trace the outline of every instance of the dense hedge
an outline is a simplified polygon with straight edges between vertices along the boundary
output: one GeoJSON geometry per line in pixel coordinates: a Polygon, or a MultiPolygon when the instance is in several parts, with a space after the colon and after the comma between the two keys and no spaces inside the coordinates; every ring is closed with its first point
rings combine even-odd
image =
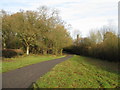
{"type": "Polygon", "coordinates": [[[64,49],[64,51],[71,54],[75,54],[85,56],[96,58],[109,61],[119,61],[119,57],[118,53],[119,55],[118,50],[114,51],[114,50],[109,51],[111,50],[104,50],[103,48],[99,48],[97,47],[93,49],[88,49],[84,47],[79,47],[72,45],[74,46],[69,47],[64,49]]]}
{"type": "Polygon", "coordinates": [[[75,54],[80,55],[91,57],[98,58],[103,60],[114,61],[118,61],[119,59],[119,53],[118,53],[120,49],[119,46],[120,48],[120,44],[118,42],[120,39],[117,35],[111,32],[106,32],[103,36],[103,40],[101,42],[97,43],[96,43],[92,41],[93,39],[88,38],[90,37],[85,38],[81,38],[81,40],[77,39],[71,47],[68,47],[64,49],[64,51],[75,54]]]}

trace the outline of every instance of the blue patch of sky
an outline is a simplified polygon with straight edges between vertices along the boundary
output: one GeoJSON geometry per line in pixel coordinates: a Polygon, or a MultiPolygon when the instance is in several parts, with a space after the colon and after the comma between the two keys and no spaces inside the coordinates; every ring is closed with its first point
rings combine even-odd
{"type": "Polygon", "coordinates": [[[55,6],[53,7],[57,7],[68,8],[72,5],[81,4],[79,3],[83,4],[82,3],[78,1],[79,2],[65,2],[53,5],[55,6]]]}
{"type": "Polygon", "coordinates": [[[21,7],[19,6],[23,7],[30,6],[29,4],[23,3],[13,2],[9,2],[7,3],[0,3],[0,8],[9,7],[7,8],[12,7],[21,7]]]}

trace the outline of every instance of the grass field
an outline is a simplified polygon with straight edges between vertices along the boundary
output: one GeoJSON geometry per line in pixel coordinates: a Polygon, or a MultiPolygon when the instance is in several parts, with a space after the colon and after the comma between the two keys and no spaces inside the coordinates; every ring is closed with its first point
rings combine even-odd
{"type": "Polygon", "coordinates": [[[54,59],[59,58],[64,56],[60,56],[48,55],[44,56],[38,55],[28,55],[30,56],[25,56],[13,58],[7,58],[3,60],[2,65],[2,72],[6,72],[11,70],[23,67],[28,65],[33,64],[40,62],[54,59]]]}
{"type": "Polygon", "coordinates": [[[114,88],[118,87],[118,76],[120,79],[120,74],[118,73],[118,69],[117,65],[118,65],[117,63],[109,62],[96,59],[89,58],[75,55],[70,59],[55,66],[53,69],[38,80],[37,79],[36,84],[33,85],[35,89],[36,88],[69,88],[114,88]]]}

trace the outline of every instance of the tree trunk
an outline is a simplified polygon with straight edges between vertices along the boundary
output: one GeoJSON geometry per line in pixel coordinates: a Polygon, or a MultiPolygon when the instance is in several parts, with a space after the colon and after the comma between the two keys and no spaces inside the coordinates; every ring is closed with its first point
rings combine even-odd
{"type": "Polygon", "coordinates": [[[55,49],[55,55],[58,55],[58,51],[59,50],[55,49]]]}
{"type": "Polygon", "coordinates": [[[63,49],[60,50],[60,55],[62,55],[62,53],[63,49]]]}
{"type": "Polygon", "coordinates": [[[43,50],[43,55],[46,55],[47,54],[47,50],[43,50]]]}
{"type": "Polygon", "coordinates": [[[5,50],[6,48],[6,44],[4,42],[3,46],[5,50]]]}
{"type": "Polygon", "coordinates": [[[29,46],[27,46],[27,50],[26,54],[29,55],[29,46]]]}

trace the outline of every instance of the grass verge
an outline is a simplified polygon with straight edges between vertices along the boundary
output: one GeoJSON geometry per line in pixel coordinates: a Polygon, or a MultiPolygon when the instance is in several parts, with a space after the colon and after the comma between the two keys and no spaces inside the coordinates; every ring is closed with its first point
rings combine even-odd
{"type": "Polygon", "coordinates": [[[114,66],[111,67],[111,65],[117,65],[116,63],[112,63],[112,61],[110,65],[110,62],[103,61],[96,59],[89,58],[80,56],[73,56],[72,58],[57,65],[49,72],[42,77],[40,77],[40,79],[36,81],[37,86],[34,85],[34,88],[114,88],[119,87],[118,82],[118,76],[120,79],[120,76],[118,72],[118,68],[114,66]]]}
{"type": "Polygon", "coordinates": [[[0,62],[1,63],[2,63],[2,71],[0,72],[8,72],[8,71],[23,67],[29,65],[37,63],[44,61],[51,60],[58,58],[64,57],[65,56],[61,56],[49,55],[41,56],[43,55],[28,55],[30,56],[25,56],[13,58],[8,58],[10,59],[7,58],[3,60],[3,62],[0,62]]]}

